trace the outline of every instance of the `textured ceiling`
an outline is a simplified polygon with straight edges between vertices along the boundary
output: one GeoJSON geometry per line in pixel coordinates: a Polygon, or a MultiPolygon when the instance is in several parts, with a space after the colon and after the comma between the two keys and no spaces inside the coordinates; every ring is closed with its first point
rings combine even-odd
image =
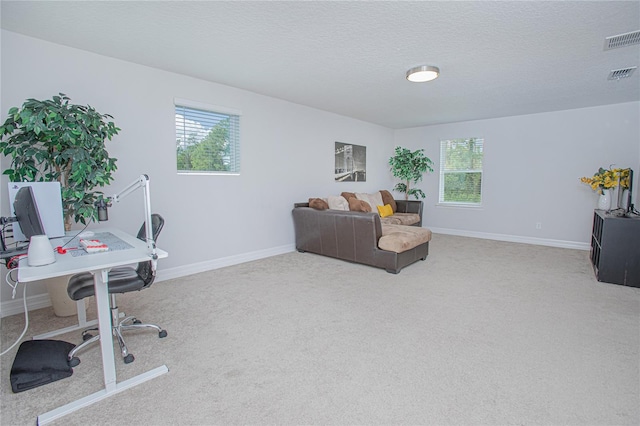
{"type": "Polygon", "coordinates": [[[224,84],[393,128],[401,128],[576,108],[640,100],[640,71],[621,81],[607,81],[610,70],[640,65],[640,46],[603,51],[604,37],[640,30],[640,1],[486,2],[405,2],[401,1],[361,2],[313,1],[309,2],[131,1],[67,1],[1,1],[1,21],[3,29],[116,58],[224,84]],[[437,65],[442,75],[433,82],[418,84],[405,81],[405,70],[420,64],[437,65]]]}

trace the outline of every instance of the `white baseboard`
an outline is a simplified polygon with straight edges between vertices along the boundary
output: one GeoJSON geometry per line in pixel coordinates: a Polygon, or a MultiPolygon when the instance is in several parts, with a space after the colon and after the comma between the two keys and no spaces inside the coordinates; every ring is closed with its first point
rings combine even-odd
{"type": "MultiPolygon", "coordinates": [[[[0,318],[1,318],[17,314],[22,314],[24,311],[24,306],[22,296],[23,292],[22,285],[25,284],[20,284],[16,293],[16,298],[2,303],[0,306],[0,318]]],[[[51,301],[47,292],[27,297],[27,306],[30,311],[51,306],[51,301]]]]}
{"type": "Polygon", "coordinates": [[[207,271],[261,259],[295,251],[295,244],[289,244],[282,246],[240,254],[222,258],[215,259],[208,261],[171,268],[159,270],[155,281],[163,281],[207,271]]]}
{"type": "MultiPolygon", "coordinates": [[[[155,281],[163,281],[176,278],[238,264],[261,259],[290,252],[295,251],[295,244],[281,246],[212,260],[173,268],[159,270],[155,281]]],[[[22,296],[22,290],[20,286],[15,299],[0,304],[0,318],[23,313],[24,311],[22,296]]],[[[43,293],[36,295],[27,297],[27,306],[29,311],[44,308],[52,305],[48,293],[43,293]]]]}
{"type": "Polygon", "coordinates": [[[485,239],[521,243],[547,246],[583,250],[590,250],[590,246],[588,243],[562,240],[546,239],[532,237],[498,234],[480,232],[445,228],[437,228],[427,227],[434,233],[485,239]]]}

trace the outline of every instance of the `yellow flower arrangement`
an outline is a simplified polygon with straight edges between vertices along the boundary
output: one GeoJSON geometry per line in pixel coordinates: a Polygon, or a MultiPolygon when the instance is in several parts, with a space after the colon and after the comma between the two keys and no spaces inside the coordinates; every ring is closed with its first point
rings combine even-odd
{"type": "Polygon", "coordinates": [[[593,177],[584,177],[580,178],[580,181],[591,186],[592,189],[600,194],[603,194],[603,190],[608,189],[612,189],[619,185],[623,188],[629,188],[629,169],[609,169],[599,168],[598,172],[593,175],[593,177]]]}

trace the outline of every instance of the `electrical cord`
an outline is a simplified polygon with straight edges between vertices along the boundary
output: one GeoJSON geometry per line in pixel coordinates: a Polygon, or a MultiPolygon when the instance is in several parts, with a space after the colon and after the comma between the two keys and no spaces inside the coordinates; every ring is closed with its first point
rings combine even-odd
{"type": "Polygon", "coordinates": [[[20,250],[28,246],[28,242],[20,245],[21,242],[17,241],[14,240],[14,235],[13,222],[6,222],[5,217],[0,218],[0,222],[2,222],[2,228],[0,234],[0,244],[2,247],[2,251],[6,253],[20,250]],[[7,241],[8,238],[15,241],[9,243],[7,241]],[[7,229],[7,224],[9,226],[7,229]]]}
{"type": "MultiPolygon", "coordinates": [[[[26,256],[25,254],[13,256],[7,263],[7,267],[10,268],[5,277],[5,281],[12,289],[12,299],[15,299],[16,292],[19,282],[16,278],[15,281],[10,274],[14,271],[17,271],[18,267],[19,258],[26,256]]],[[[25,325],[21,334],[12,345],[0,354],[0,357],[3,356],[13,349],[18,343],[20,343],[26,334],[29,324],[29,319],[26,295],[26,284],[23,287],[23,303],[25,319],[25,325]]],[[[72,238],[63,245],[62,248],[85,231],[91,222],[89,222],[72,238]]],[[[0,231],[4,236],[4,225],[0,231]]],[[[3,246],[4,244],[4,237],[3,239],[3,246]]]]}
{"type": "Polygon", "coordinates": [[[73,240],[83,233],[92,222],[90,222],[86,224],[75,236],[71,238],[63,245],[59,247],[59,249],[63,249],[73,240]]]}
{"type": "MultiPolygon", "coordinates": [[[[0,352],[0,357],[3,356],[13,349],[19,342],[21,342],[27,331],[29,323],[27,304],[26,295],[26,284],[23,287],[23,301],[25,320],[25,325],[23,330],[21,334],[17,339],[11,346],[1,353],[0,352]]],[[[16,268],[9,270],[5,278],[6,282],[11,286],[13,290],[13,294],[12,298],[15,298],[16,288],[19,283],[16,279],[12,285],[9,280],[13,280],[10,275],[12,271],[16,270],[16,268]]]]}
{"type": "Polygon", "coordinates": [[[0,231],[0,248],[2,251],[6,251],[7,250],[5,242],[5,232],[6,224],[3,223],[2,225],[2,229],[0,231]]]}
{"type": "Polygon", "coordinates": [[[24,257],[28,255],[26,254],[22,254],[11,257],[6,263],[6,267],[11,270],[18,267],[19,265],[19,260],[24,257]]]}
{"type": "Polygon", "coordinates": [[[16,267],[10,268],[5,277],[5,280],[8,285],[12,288],[12,299],[15,299],[17,286],[18,284],[18,280],[13,278],[10,274],[15,270],[17,270],[17,266],[14,266],[16,267]],[[15,282],[14,283],[13,285],[10,281],[11,281],[15,282]]]}

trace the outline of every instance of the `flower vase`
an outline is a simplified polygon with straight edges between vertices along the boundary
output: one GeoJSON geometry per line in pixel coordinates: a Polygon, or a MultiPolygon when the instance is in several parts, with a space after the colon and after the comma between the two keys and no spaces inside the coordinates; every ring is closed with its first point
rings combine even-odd
{"type": "Polygon", "coordinates": [[[598,199],[598,203],[597,208],[600,210],[609,211],[611,208],[611,191],[607,189],[604,189],[598,199]]]}

